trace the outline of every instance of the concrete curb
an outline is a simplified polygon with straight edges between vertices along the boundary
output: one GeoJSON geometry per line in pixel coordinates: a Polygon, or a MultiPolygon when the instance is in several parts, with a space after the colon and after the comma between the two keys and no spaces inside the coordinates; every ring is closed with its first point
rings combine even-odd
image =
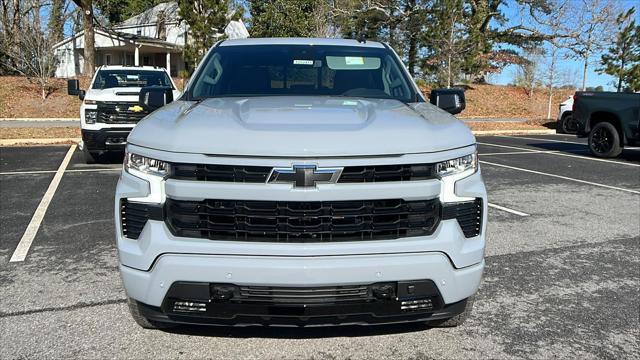
{"type": "Polygon", "coordinates": [[[476,131],[472,131],[473,134],[478,136],[497,135],[545,135],[556,134],[556,130],[550,130],[498,130],[476,131]]]}
{"type": "Polygon", "coordinates": [[[42,138],[40,139],[0,139],[0,146],[26,145],[43,145],[60,144],[77,143],[82,139],[78,138],[42,138]]]}
{"type": "Polygon", "coordinates": [[[79,122],[81,118],[0,118],[0,121],[31,121],[36,122],[43,121],[41,122],[52,121],[58,121],[79,122]]]}

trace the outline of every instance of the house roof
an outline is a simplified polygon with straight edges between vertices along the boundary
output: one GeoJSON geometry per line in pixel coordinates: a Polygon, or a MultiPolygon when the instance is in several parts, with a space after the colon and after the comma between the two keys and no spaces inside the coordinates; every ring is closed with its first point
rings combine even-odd
{"type": "Polygon", "coordinates": [[[169,22],[178,21],[178,3],[174,1],[161,3],[137,15],[125,20],[115,27],[126,27],[147,24],[153,24],[157,23],[159,13],[164,13],[165,18],[165,22],[169,22]]]}
{"type": "MultiPolygon", "coordinates": [[[[138,44],[159,47],[167,49],[173,49],[175,50],[182,49],[182,47],[173,43],[158,39],[139,35],[115,31],[105,31],[101,29],[95,29],[95,34],[105,36],[133,44],[138,44]]],[[[79,37],[84,36],[84,30],[83,30],[64,40],[52,46],[53,50],[79,37]]],[[[97,46],[96,48],[101,48],[97,46]]]]}

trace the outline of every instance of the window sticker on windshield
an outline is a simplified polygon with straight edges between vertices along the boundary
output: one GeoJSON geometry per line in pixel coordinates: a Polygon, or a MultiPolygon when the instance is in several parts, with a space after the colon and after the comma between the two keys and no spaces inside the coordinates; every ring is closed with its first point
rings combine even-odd
{"type": "Polygon", "coordinates": [[[314,65],[314,61],[312,60],[306,60],[298,59],[294,59],[293,62],[294,65],[310,65],[308,66],[314,65]]]}
{"type": "Polygon", "coordinates": [[[127,74],[126,76],[127,80],[137,80],[139,79],[139,75],[137,74],[127,74]]]}
{"type": "Polygon", "coordinates": [[[351,57],[347,56],[346,58],[345,56],[345,61],[346,65],[364,65],[364,58],[362,57],[351,57]]]}

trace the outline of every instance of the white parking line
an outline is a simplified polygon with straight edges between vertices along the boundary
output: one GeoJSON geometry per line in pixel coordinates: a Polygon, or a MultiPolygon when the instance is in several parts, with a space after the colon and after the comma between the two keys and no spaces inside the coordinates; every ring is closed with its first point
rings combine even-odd
{"type": "MultiPolygon", "coordinates": [[[[561,152],[557,152],[548,154],[569,157],[601,162],[611,163],[619,165],[629,166],[636,167],[640,167],[640,164],[636,164],[611,160],[603,159],[594,157],[590,157],[578,155],[569,154],[561,152]]],[[[539,153],[542,151],[520,147],[505,145],[486,143],[482,142],[478,142],[478,144],[488,146],[503,148],[513,149],[525,151],[529,151],[532,153],[539,153]]]]}
{"type": "Polygon", "coordinates": [[[77,145],[73,144],[70,148],[59,167],[35,212],[22,237],[12,256],[9,261],[14,262],[24,261],[43,219],[49,205],[58,187],[65,170],[69,163],[77,145]]]}
{"type": "Polygon", "coordinates": [[[578,142],[561,140],[547,139],[535,138],[520,136],[508,136],[504,135],[506,136],[499,136],[502,137],[508,138],[519,139],[534,140],[551,142],[562,143],[578,144],[580,145],[587,146],[587,144],[578,142]]]}
{"type": "MultiPolygon", "coordinates": [[[[27,171],[5,172],[0,172],[0,176],[3,175],[13,175],[36,174],[40,174],[57,173],[57,170],[42,170],[40,171],[27,171]]],[[[120,171],[121,167],[115,168],[93,169],[70,169],[63,171],[67,173],[82,172],[99,172],[120,171]]]]}
{"type": "Polygon", "coordinates": [[[558,178],[571,181],[600,187],[610,189],[622,191],[635,194],[640,194],[640,191],[607,185],[588,181],[548,173],[532,170],[516,167],[500,164],[484,161],[481,160],[480,163],[489,165],[511,169],[530,173],[552,177],[558,178]]]}
{"type": "MultiPolygon", "coordinates": [[[[540,138],[536,138],[517,136],[511,136],[505,135],[500,137],[519,139],[534,140],[550,142],[563,143],[577,144],[587,146],[589,145],[587,143],[583,143],[571,141],[560,140],[548,139],[540,138]]],[[[640,147],[635,147],[625,146],[625,149],[635,150],[640,149],[640,147]]],[[[563,134],[551,134],[554,135],[559,135],[561,136],[563,134]]]]}
{"type": "Polygon", "coordinates": [[[488,207],[494,208],[500,210],[517,215],[522,217],[526,217],[531,215],[529,214],[515,210],[498,205],[490,203],[488,203],[488,207]]]}

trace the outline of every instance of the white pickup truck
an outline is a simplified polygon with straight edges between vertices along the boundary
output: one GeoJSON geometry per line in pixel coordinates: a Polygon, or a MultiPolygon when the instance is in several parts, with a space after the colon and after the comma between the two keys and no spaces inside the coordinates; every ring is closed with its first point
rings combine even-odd
{"type": "Polygon", "coordinates": [[[487,210],[486,192],[477,161],[476,141],[469,129],[452,115],[464,109],[464,91],[453,89],[433,90],[428,103],[393,50],[385,44],[342,39],[278,39],[221,40],[208,52],[180,98],[166,105],[166,91],[143,87],[141,107],[162,107],[147,116],[130,134],[123,169],[115,195],[115,227],[121,274],[133,317],[141,327],[156,328],[178,324],[291,325],[381,324],[420,321],[443,326],[460,325],[469,314],[483,273],[487,210]]]}
{"type": "Polygon", "coordinates": [[[171,89],[173,98],[178,98],[180,94],[165,68],[146,66],[139,67],[110,65],[99,67],[95,73],[87,90],[79,90],[79,80],[75,79],[68,80],[68,94],[77,96],[83,101],[80,110],[82,140],[78,146],[83,152],[86,163],[92,163],[99,159],[102,154],[109,151],[124,151],[127,138],[132,128],[150,112],[139,104],[139,92],[142,87],[155,86],[171,89]]]}

